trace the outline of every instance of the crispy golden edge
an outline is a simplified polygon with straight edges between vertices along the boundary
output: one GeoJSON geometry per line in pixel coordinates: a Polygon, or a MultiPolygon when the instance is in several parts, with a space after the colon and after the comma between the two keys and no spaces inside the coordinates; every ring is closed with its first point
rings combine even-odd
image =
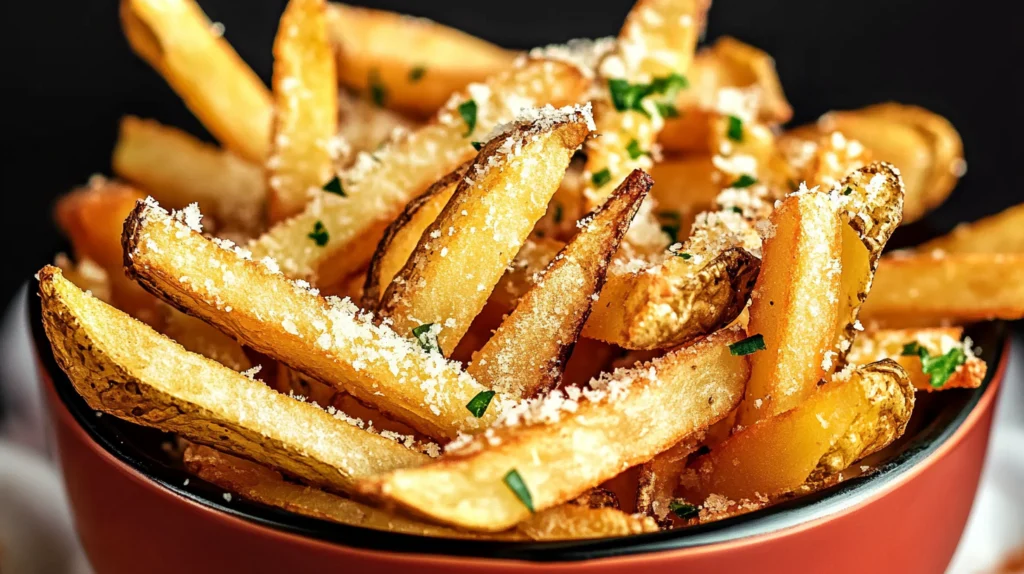
{"type": "Polygon", "coordinates": [[[264,384],[191,352],[121,312],[85,294],[64,279],[59,269],[47,266],[38,274],[44,325],[56,359],[77,390],[92,408],[135,423],[177,433],[194,441],[277,467],[311,482],[329,488],[348,492],[354,479],[394,468],[422,464],[427,457],[382,437],[367,432],[335,418],[320,409],[278,394],[264,384]]]}
{"type": "Polygon", "coordinates": [[[920,357],[916,355],[902,355],[904,345],[914,342],[925,348],[934,356],[943,354],[943,339],[960,341],[963,331],[962,327],[931,327],[914,329],[881,329],[861,333],[856,339],[847,360],[853,364],[865,364],[887,358],[898,362],[908,374],[915,390],[928,392],[960,388],[978,388],[987,374],[987,363],[976,357],[968,357],[963,365],[959,366],[941,388],[931,387],[929,375],[923,372],[920,357]]]}
{"type": "Polygon", "coordinates": [[[122,0],[120,6],[121,21],[127,38],[134,51],[158,71],[211,133],[222,143],[250,161],[261,162],[266,158],[270,142],[272,103],[270,93],[260,79],[237,54],[223,37],[215,34],[207,17],[193,0],[122,0]]]}
{"type": "Polygon", "coordinates": [[[480,81],[512,65],[517,54],[458,30],[434,22],[386,11],[351,6],[338,3],[329,3],[327,19],[331,39],[337,53],[339,81],[347,87],[367,93],[372,80],[384,87],[385,105],[419,117],[427,117],[443,106],[451,95],[473,82],[480,81]],[[414,70],[420,76],[413,80],[414,70]]]}
{"type": "Polygon", "coordinates": [[[561,378],[570,354],[589,315],[595,294],[600,293],[608,265],[653,182],[642,170],[635,170],[602,205],[589,216],[589,223],[559,252],[536,285],[522,298],[467,367],[467,372],[484,385],[504,390],[504,394],[513,398],[529,397],[555,387],[561,378]]]}
{"type": "Polygon", "coordinates": [[[437,335],[438,344],[444,356],[449,356],[486,303],[487,298],[535,224],[543,215],[574,153],[590,134],[589,110],[585,108],[563,113],[556,119],[544,118],[528,123],[518,123],[509,131],[487,142],[482,148],[441,213],[423,233],[416,248],[386,290],[377,309],[381,317],[390,319],[396,332],[405,334],[423,324],[444,326],[437,335]],[[466,269],[472,269],[472,279],[466,279],[466,269]]]}
{"type": "Polygon", "coordinates": [[[330,144],[338,123],[337,79],[334,56],[327,34],[324,0],[290,0],[281,17],[273,46],[274,66],[272,84],[274,105],[273,132],[267,164],[267,179],[270,192],[269,214],[271,222],[277,222],[302,210],[310,195],[310,190],[321,188],[333,174],[335,157],[330,144]]]}
{"type": "Polygon", "coordinates": [[[960,224],[949,233],[920,245],[914,249],[922,253],[929,253],[936,250],[948,253],[1024,253],[1024,203],[1007,208],[998,213],[971,223],[960,224]]]}
{"type": "Polygon", "coordinates": [[[326,300],[268,267],[268,261],[256,262],[223,245],[219,246],[150,203],[141,202],[125,223],[123,240],[126,273],[153,294],[182,311],[199,317],[252,349],[272,357],[313,378],[349,392],[360,400],[434,438],[454,438],[459,432],[477,429],[493,420],[499,409],[493,409],[480,419],[474,418],[464,405],[484,389],[457,366],[435,353],[427,353],[415,342],[399,336],[385,326],[374,325],[373,317],[344,300],[326,300]]]}
{"type": "Polygon", "coordinates": [[[436,522],[481,531],[501,531],[527,518],[532,514],[502,480],[510,470],[516,470],[530,491],[533,507],[539,511],[564,503],[620,473],[624,469],[646,461],[693,433],[700,432],[729,412],[738,402],[748,373],[746,357],[731,356],[727,346],[743,337],[739,329],[724,331],[635,368],[620,370],[590,385],[600,389],[600,381],[629,381],[623,388],[612,382],[606,392],[616,394],[614,399],[580,400],[572,415],[564,415],[554,422],[500,426],[431,464],[419,468],[393,472],[362,481],[360,493],[384,505],[398,507],[436,522]]]}
{"type": "Polygon", "coordinates": [[[684,473],[690,454],[696,451],[704,441],[706,433],[698,433],[680,442],[641,465],[637,490],[637,512],[650,517],[656,521],[661,528],[669,528],[673,523],[670,505],[684,473]]]}
{"type": "Polygon", "coordinates": [[[376,308],[385,290],[418,244],[419,239],[441,212],[454,193],[470,164],[460,166],[433,184],[423,193],[410,201],[399,216],[388,226],[375,251],[366,274],[366,279],[363,289],[363,307],[369,309],[376,308]]]}

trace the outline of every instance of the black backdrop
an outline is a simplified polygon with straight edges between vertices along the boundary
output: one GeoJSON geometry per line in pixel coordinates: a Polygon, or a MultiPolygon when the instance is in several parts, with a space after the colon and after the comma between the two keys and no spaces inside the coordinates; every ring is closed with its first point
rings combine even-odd
{"type": "MultiPolygon", "coordinates": [[[[929,226],[942,231],[959,220],[976,218],[1024,200],[1019,184],[1021,112],[1020,26],[1010,0],[912,0],[715,0],[710,19],[708,39],[727,33],[770,51],[775,57],[788,96],[796,111],[795,122],[809,122],[828,109],[860,106],[889,99],[926,106],[950,118],[964,138],[969,171],[952,198],[929,220],[929,226]]],[[[3,128],[3,178],[1,303],[49,257],[59,240],[50,212],[55,196],[96,172],[107,173],[119,115],[129,113],[152,117],[210,138],[160,78],[130,52],[120,32],[115,0],[58,1],[12,0],[3,3],[3,128]]],[[[458,0],[369,0],[359,3],[426,16],[463,29],[509,47],[522,48],[580,37],[613,35],[632,1],[536,0],[493,2],[458,0]]],[[[265,81],[269,80],[271,43],[285,0],[199,0],[210,17],[225,24],[227,38],[265,81]]],[[[905,239],[915,231],[901,231],[905,239]]]]}

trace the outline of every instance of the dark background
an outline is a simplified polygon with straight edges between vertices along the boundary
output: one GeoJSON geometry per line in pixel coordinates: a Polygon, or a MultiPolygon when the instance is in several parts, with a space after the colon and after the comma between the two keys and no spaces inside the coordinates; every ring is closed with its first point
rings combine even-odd
{"type": "MultiPolygon", "coordinates": [[[[963,135],[969,171],[952,197],[926,224],[937,232],[1024,200],[1019,181],[1021,128],[1019,59],[1023,54],[1014,2],[946,0],[714,0],[707,39],[728,33],[774,54],[786,92],[796,111],[795,124],[810,121],[829,109],[857,107],[887,99],[922,105],[948,117],[963,135]]],[[[5,136],[0,248],[4,252],[0,305],[39,267],[49,261],[60,239],[50,216],[54,197],[98,172],[107,174],[118,119],[124,112],[155,118],[210,139],[159,76],[131,53],[120,31],[115,0],[45,2],[24,0],[3,2],[3,132],[5,136]]],[[[381,0],[356,3],[427,16],[514,49],[578,38],[615,34],[632,1],[530,0],[495,2],[456,0],[381,0]]],[[[199,0],[211,19],[225,24],[227,39],[266,82],[270,77],[272,40],[285,0],[199,0]]],[[[896,238],[904,242],[924,232],[919,225],[896,238]]]]}

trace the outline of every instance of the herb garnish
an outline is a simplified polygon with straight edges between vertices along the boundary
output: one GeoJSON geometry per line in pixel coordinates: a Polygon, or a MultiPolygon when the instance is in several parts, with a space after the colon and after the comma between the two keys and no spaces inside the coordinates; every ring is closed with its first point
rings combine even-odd
{"type": "Polygon", "coordinates": [[[409,73],[408,78],[411,83],[415,83],[422,79],[426,72],[426,68],[421,65],[412,68],[409,73]]]}
{"type": "Polygon", "coordinates": [[[475,142],[471,142],[472,147],[477,151],[481,150],[484,144],[483,142],[473,141],[475,142]]]}
{"type": "Polygon", "coordinates": [[[843,193],[844,196],[847,196],[851,194],[853,190],[852,189],[850,186],[846,187],[843,193]]]}
{"type": "Polygon", "coordinates": [[[674,498],[669,504],[669,510],[681,519],[687,519],[695,517],[699,515],[699,508],[696,506],[674,498]]]}
{"type": "Polygon", "coordinates": [[[375,67],[369,71],[369,87],[371,99],[377,107],[383,107],[386,99],[386,88],[381,80],[379,72],[375,67]]]}
{"type": "Polygon", "coordinates": [[[467,130],[462,136],[470,136],[476,127],[478,106],[475,100],[471,99],[458,106],[457,110],[467,126],[467,130]]]}
{"type": "Polygon", "coordinates": [[[610,169],[606,168],[593,174],[591,178],[592,183],[597,187],[601,187],[606,184],[611,180],[611,175],[609,170],[610,169]]]}
{"type": "Polygon", "coordinates": [[[743,356],[751,354],[758,351],[765,350],[766,347],[763,336],[759,333],[732,344],[729,347],[730,353],[735,356],[743,356]]]}
{"type": "Polygon", "coordinates": [[[758,180],[754,177],[746,174],[742,175],[729,186],[731,188],[746,188],[754,185],[758,180]]]}
{"type": "Polygon", "coordinates": [[[313,230],[306,236],[315,242],[317,246],[322,247],[328,243],[329,239],[329,234],[321,220],[317,220],[314,225],[313,230]]]}
{"type": "Polygon", "coordinates": [[[556,203],[554,212],[553,217],[554,223],[558,224],[562,222],[564,213],[563,211],[563,207],[560,203],[556,203]]]}
{"type": "Polygon", "coordinates": [[[434,323],[426,323],[412,329],[413,335],[420,345],[422,349],[428,352],[440,352],[440,349],[437,337],[437,332],[433,331],[434,323]]]}
{"type": "Polygon", "coordinates": [[[669,236],[671,244],[677,243],[679,234],[681,227],[681,217],[680,213],[676,211],[666,210],[657,213],[657,217],[661,226],[661,230],[669,236]]]}
{"type": "Polygon", "coordinates": [[[487,391],[482,391],[475,396],[465,407],[477,418],[483,417],[495,393],[492,389],[487,391]]]}
{"type": "Polygon", "coordinates": [[[932,388],[941,388],[956,371],[958,367],[966,362],[966,354],[962,348],[958,347],[953,348],[943,355],[932,357],[927,349],[916,342],[911,342],[903,346],[902,356],[912,356],[917,355],[920,359],[923,372],[929,375],[932,388]]]}
{"type": "MultiPolygon", "coordinates": [[[[641,83],[633,84],[623,79],[610,79],[608,83],[612,103],[617,111],[633,110],[650,116],[649,112],[643,105],[644,99],[652,95],[663,95],[665,100],[671,100],[680,89],[688,86],[688,81],[683,75],[673,73],[667,76],[656,78],[650,83],[641,83]]],[[[679,114],[669,102],[655,102],[655,109],[664,117],[674,117],[679,114]]]]}
{"type": "Polygon", "coordinates": [[[688,260],[692,258],[692,255],[688,253],[684,252],[675,252],[675,256],[677,256],[683,259],[684,260],[688,260]]]}
{"type": "Polygon", "coordinates": [[[323,191],[344,197],[347,197],[347,195],[344,191],[342,184],[339,177],[336,175],[322,187],[323,191]]]}
{"type": "Polygon", "coordinates": [[[631,159],[637,159],[642,156],[649,153],[640,149],[639,143],[636,139],[632,139],[627,146],[627,151],[631,159]]]}
{"type": "Polygon", "coordinates": [[[532,514],[534,511],[532,497],[520,474],[513,468],[504,476],[503,481],[532,514]]]}
{"type": "Polygon", "coordinates": [[[736,116],[730,115],[728,118],[728,123],[727,134],[728,138],[736,142],[743,142],[743,121],[736,116]]]}

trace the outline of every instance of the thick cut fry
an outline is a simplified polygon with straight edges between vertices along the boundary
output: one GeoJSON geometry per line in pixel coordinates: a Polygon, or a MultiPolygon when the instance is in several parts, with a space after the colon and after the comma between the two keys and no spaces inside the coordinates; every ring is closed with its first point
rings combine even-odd
{"type": "Polygon", "coordinates": [[[747,330],[750,336],[762,335],[765,347],[751,356],[751,377],[737,419],[738,424],[748,426],[757,420],[790,410],[815,391],[818,382],[831,367],[825,353],[834,342],[839,306],[843,223],[840,219],[835,206],[826,195],[817,193],[802,193],[788,196],[769,218],[774,231],[765,242],[762,267],[754,289],[747,330]]]}
{"type": "Polygon", "coordinates": [[[214,28],[201,9],[193,0],[122,0],[120,10],[122,26],[132,49],[158,71],[207,129],[224,145],[249,161],[262,164],[269,150],[272,115],[272,102],[270,93],[260,79],[237,54],[222,36],[214,32],[214,28]]]}
{"type": "Polygon", "coordinates": [[[391,107],[421,117],[428,117],[443,106],[451,95],[473,82],[478,82],[511,66],[516,54],[458,30],[427,20],[384,11],[331,3],[328,7],[328,26],[337,54],[339,80],[348,87],[368,93],[379,105],[391,107]]]}
{"type": "Polygon", "coordinates": [[[388,227],[375,252],[366,275],[366,280],[363,292],[364,308],[375,309],[385,291],[395,277],[402,269],[417,246],[421,238],[448,203],[464,176],[469,165],[463,165],[430,186],[424,193],[410,201],[402,212],[388,227]]]}
{"type": "Polygon", "coordinates": [[[400,467],[422,464],[427,457],[390,440],[355,427],[315,407],[283,396],[263,384],[206,358],[188,352],[169,339],[76,288],[54,267],[45,267],[39,274],[45,328],[59,365],[92,408],[135,423],[179,434],[191,440],[262,462],[316,484],[346,492],[354,479],[400,467]]]}
{"type": "Polygon", "coordinates": [[[862,308],[861,319],[866,325],[879,325],[893,328],[947,324],[960,324],[983,320],[1000,319],[1012,320],[1024,317],[1024,254],[951,254],[934,253],[918,255],[895,255],[882,258],[872,286],[871,296],[862,308]]]}
{"type": "Polygon", "coordinates": [[[263,173],[259,166],[241,159],[230,152],[205,143],[182,131],[155,121],[126,116],[121,119],[120,130],[112,161],[114,173],[119,177],[139,186],[169,208],[180,209],[192,203],[198,203],[203,210],[214,217],[221,228],[233,229],[248,233],[258,232],[262,224],[266,188],[263,173]]]}
{"type": "Polygon", "coordinates": [[[580,332],[589,315],[593,301],[601,290],[608,264],[652,184],[650,176],[636,169],[609,199],[588,218],[588,222],[555,258],[536,285],[527,293],[473,359],[467,370],[476,380],[510,397],[529,397],[552,388],[558,384],[580,332]]]}
{"type": "Polygon", "coordinates": [[[480,418],[475,418],[465,405],[485,388],[439,354],[425,351],[415,341],[399,336],[386,326],[375,325],[372,317],[345,300],[326,300],[308,290],[308,284],[291,282],[278,272],[274,263],[247,260],[245,251],[221,242],[218,246],[198,233],[199,213],[189,210],[175,218],[151,203],[141,202],[125,224],[124,245],[126,271],[149,291],[176,307],[213,324],[242,343],[318,380],[348,391],[360,400],[435,438],[454,438],[460,430],[474,430],[493,421],[499,409],[493,408],[480,418]]]}
{"type": "Polygon", "coordinates": [[[324,0],[290,0],[281,18],[273,47],[274,61],[273,82],[274,114],[273,133],[267,165],[270,200],[269,213],[271,222],[279,221],[302,210],[308,199],[330,179],[334,170],[334,162],[339,154],[332,142],[338,121],[337,84],[334,56],[327,35],[324,0]]]}
{"type": "Polygon", "coordinates": [[[916,390],[932,391],[956,388],[978,388],[984,380],[987,370],[987,363],[973,355],[972,342],[968,339],[961,341],[963,331],[961,327],[879,330],[862,333],[856,340],[848,356],[848,361],[852,364],[865,364],[887,358],[898,362],[908,374],[912,383],[916,390]],[[930,375],[923,371],[920,356],[916,353],[904,354],[906,345],[915,343],[925,348],[932,357],[942,356],[957,348],[965,354],[965,362],[957,367],[941,387],[932,387],[930,375]]]}
{"type": "Polygon", "coordinates": [[[762,420],[735,433],[697,463],[698,479],[695,484],[684,483],[685,498],[694,503],[714,506],[747,500],[755,501],[797,489],[820,467],[834,472],[884,446],[902,434],[914,405],[914,393],[906,373],[893,361],[882,361],[856,369],[846,379],[838,377],[791,410],[762,420]]]}
{"type": "Polygon", "coordinates": [[[327,286],[364,267],[373,254],[372,250],[386,226],[409,201],[435,181],[476,155],[471,144],[502,122],[510,121],[525,106],[549,103],[557,106],[574,103],[580,98],[588,83],[577,69],[567,64],[529,59],[522,65],[491,78],[482,85],[474,84],[449,101],[432,122],[386,146],[372,155],[364,155],[340,177],[347,197],[321,193],[298,215],[275,226],[251,246],[255,258],[274,257],[289,276],[317,279],[317,284],[327,286]],[[475,118],[475,129],[470,130],[458,107],[470,101],[475,102],[475,114],[466,106],[466,116],[475,118]],[[358,245],[369,245],[371,249],[364,252],[354,250],[358,245]],[[314,241],[310,236],[317,228],[322,231],[314,241]],[[367,233],[379,225],[375,238],[367,233]]]}
{"type": "Polygon", "coordinates": [[[670,505],[684,473],[689,456],[698,449],[705,437],[704,433],[698,433],[680,442],[641,465],[637,494],[637,512],[653,518],[659,525],[666,528],[672,526],[673,520],[670,505]]]}
{"type": "Polygon", "coordinates": [[[589,390],[571,387],[507,410],[505,419],[486,436],[480,436],[451,451],[436,463],[371,478],[360,484],[360,492],[389,505],[394,505],[441,523],[482,531],[501,531],[531,516],[531,509],[541,511],[572,499],[630,467],[646,461],[690,435],[701,431],[728,413],[737,404],[749,372],[746,358],[731,355],[727,346],[743,336],[739,329],[721,332],[632,369],[622,369],[592,381],[589,390]]]}
{"type": "Polygon", "coordinates": [[[915,249],[922,253],[929,253],[936,250],[948,253],[1024,253],[1024,202],[996,214],[971,223],[962,223],[946,235],[926,242],[915,249]]]}
{"type": "Polygon", "coordinates": [[[593,123],[589,106],[530,111],[507,132],[489,141],[482,149],[442,212],[423,234],[415,250],[384,294],[379,309],[380,316],[391,320],[396,333],[405,334],[424,324],[432,324],[441,329],[436,338],[441,352],[448,357],[485,304],[490,293],[538,220],[543,216],[573,154],[591,133],[593,123]]]}

